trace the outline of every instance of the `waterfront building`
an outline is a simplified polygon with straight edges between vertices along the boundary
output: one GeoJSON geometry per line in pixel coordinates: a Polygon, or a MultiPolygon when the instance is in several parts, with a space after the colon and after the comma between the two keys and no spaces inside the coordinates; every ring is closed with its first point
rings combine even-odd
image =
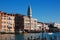
{"type": "Polygon", "coordinates": [[[49,29],[48,25],[44,23],[43,26],[44,24],[44,30],[46,31],[50,30],[49,29]]]}
{"type": "Polygon", "coordinates": [[[38,22],[37,20],[37,26],[36,30],[38,31],[42,31],[43,22],[38,22]]]}
{"type": "Polygon", "coordinates": [[[28,30],[28,31],[32,30],[36,30],[37,24],[37,19],[31,18],[31,21],[30,18],[28,16],[24,16],[24,30],[28,30]]]}
{"type": "Polygon", "coordinates": [[[23,31],[24,27],[24,21],[23,16],[25,15],[19,14],[14,14],[15,16],[15,21],[14,19],[15,23],[15,27],[14,30],[15,28],[15,33],[21,33],[23,31]]]}
{"type": "Polygon", "coordinates": [[[10,14],[0,11],[0,32],[10,32],[8,31],[13,32],[14,32],[15,22],[14,24],[15,21],[14,20],[15,16],[11,14],[10,14]]]}
{"type": "Polygon", "coordinates": [[[17,14],[10,14],[0,11],[0,21],[1,19],[0,24],[0,32],[4,32],[9,33],[9,32],[14,33],[18,33],[25,28],[23,28],[24,26],[22,25],[24,25],[23,21],[24,23],[23,19],[24,21],[23,16],[25,15],[17,14]]]}
{"type": "Polygon", "coordinates": [[[59,28],[58,24],[54,23],[45,23],[48,25],[50,33],[51,32],[58,32],[59,30],[58,26],[59,28]]]}
{"type": "Polygon", "coordinates": [[[37,22],[37,30],[42,31],[42,28],[46,31],[50,30],[49,29],[48,25],[42,22],[37,22]]]}
{"type": "Polygon", "coordinates": [[[54,27],[58,27],[56,28],[60,29],[60,23],[54,23],[54,27]]]}

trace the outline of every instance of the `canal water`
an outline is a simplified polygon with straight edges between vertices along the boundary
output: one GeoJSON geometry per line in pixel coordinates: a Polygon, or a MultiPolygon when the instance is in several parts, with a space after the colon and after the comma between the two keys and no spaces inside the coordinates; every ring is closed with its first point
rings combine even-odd
{"type": "Polygon", "coordinates": [[[56,33],[42,33],[44,34],[40,33],[33,33],[21,34],[0,34],[0,40],[35,40],[33,39],[38,40],[44,40],[41,38],[46,38],[46,40],[60,40],[60,32],[56,33]]]}

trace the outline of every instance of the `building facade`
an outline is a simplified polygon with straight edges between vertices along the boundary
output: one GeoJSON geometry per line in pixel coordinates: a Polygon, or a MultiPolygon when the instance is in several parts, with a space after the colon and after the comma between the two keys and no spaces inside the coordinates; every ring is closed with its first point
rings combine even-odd
{"type": "Polygon", "coordinates": [[[50,30],[49,29],[48,25],[42,22],[37,22],[37,28],[35,28],[39,31],[43,31],[42,30],[43,27],[43,30],[48,31],[46,30],[50,30]]]}
{"type": "Polygon", "coordinates": [[[49,29],[48,25],[44,23],[43,26],[44,24],[44,29],[45,31],[49,31],[49,29]]]}
{"type": "Polygon", "coordinates": [[[0,12],[0,21],[1,19],[0,23],[1,27],[0,25],[0,32],[10,32],[8,31],[13,32],[14,32],[15,23],[14,18],[16,17],[11,14],[9,14],[2,12],[0,12]]]}
{"type": "Polygon", "coordinates": [[[36,30],[38,31],[42,31],[42,29],[43,23],[41,22],[37,22],[37,26],[36,30]]]}
{"type": "Polygon", "coordinates": [[[56,28],[60,29],[60,23],[54,23],[54,27],[58,27],[56,28]]]}
{"type": "Polygon", "coordinates": [[[20,33],[18,32],[23,31],[24,27],[24,22],[23,15],[19,14],[9,14],[4,12],[0,12],[0,21],[1,19],[0,24],[0,32],[4,32],[9,33],[9,32],[14,33],[20,33]]]}
{"type": "Polygon", "coordinates": [[[24,17],[24,30],[29,30],[27,31],[32,30],[36,30],[37,24],[37,19],[31,18],[31,21],[29,17],[25,16],[24,17]]]}

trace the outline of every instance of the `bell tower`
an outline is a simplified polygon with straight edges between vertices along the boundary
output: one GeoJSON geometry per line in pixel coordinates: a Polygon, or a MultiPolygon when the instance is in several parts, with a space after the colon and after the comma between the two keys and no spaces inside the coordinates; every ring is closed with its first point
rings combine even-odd
{"type": "Polygon", "coordinates": [[[28,5],[28,9],[27,14],[30,19],[32,16],[32,10],[30,5],[28,5]]]}

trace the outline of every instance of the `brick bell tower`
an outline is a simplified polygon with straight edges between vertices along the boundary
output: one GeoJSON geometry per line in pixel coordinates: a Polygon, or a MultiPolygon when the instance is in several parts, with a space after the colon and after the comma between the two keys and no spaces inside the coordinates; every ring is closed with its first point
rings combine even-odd
{"type": "Polygon", "coordinates": [[[29,18],[32,18],[32,10],[30,5],[28,5],[28,9],[27,14],[29,18]]]}
{"type": "Polygon", "coordinates": [[[32,10],[30,5],[28,5],[27,15],[29,18],[30,24],[29,31],[31,31],[32,27],[32,10]]]}

